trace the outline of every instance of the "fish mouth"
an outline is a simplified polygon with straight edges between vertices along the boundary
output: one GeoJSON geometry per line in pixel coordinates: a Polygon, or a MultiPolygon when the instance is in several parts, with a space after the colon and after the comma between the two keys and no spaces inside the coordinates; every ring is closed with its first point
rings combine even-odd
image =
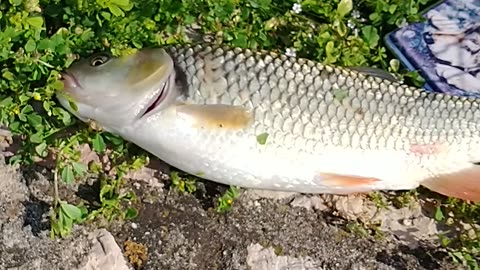
{"type": "Polygon", "coordinates": [[[170,84],[170,75],[161,85],[161,86],[157,92],[156,90],[157,93],[148,103],[145,107],[145,109],[140,113],[140,117],[138,118],[143,118],[147,116],[148,115],[160,105],[165,99],[167,95],[167,92],[169,88],[170,84]]]}
{"type": "Polygon", "coordinates": [[[76,77],[71,73],[67,71],[65,71],[59,74],[59,80],[63,82],[64,86],[65,89],[80,88],[82,88],[76,77]]]}

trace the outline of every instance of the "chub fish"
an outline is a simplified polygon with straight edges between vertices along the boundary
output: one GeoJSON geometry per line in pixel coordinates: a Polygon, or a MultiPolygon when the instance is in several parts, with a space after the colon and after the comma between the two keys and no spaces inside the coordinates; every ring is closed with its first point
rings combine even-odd
{"type": "Polygon", "coordinates": [[[470,201],[480,201],[480,166],[475,165],[480,159],[480,118],[479,101],[471,98],[429,92],[397,82],[383,72],[372,69],[338,67],[266,51],[260,51],[213,45],[173,45],[165,47],[142,49],[130,55],[115,57],[105,53],[97,53],[72,64],[63,74],[64,90],[58,93],[58,99],[63,106],[82,121],[93,121],[102,129],[118,135],[144,149],[170,165],[186,172],[215,182],[247,188],[312,193],[344,194],[369,192],[375,190],[410,190],[422,185],[438,193],[470,201]],[[75,109],[71,106],[69,99],[75,103],[75,109]]]}

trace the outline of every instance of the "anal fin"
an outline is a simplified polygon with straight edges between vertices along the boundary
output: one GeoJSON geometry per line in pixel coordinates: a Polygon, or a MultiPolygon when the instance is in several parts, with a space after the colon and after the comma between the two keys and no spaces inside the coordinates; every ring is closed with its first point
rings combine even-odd
{"type": "Polygon", "coordinates": [[[440,175],[434,178],[428,179],[422,182],[421,185],[433,191],[441,194],[447,196],[465,200],[475,202],[480,202],[480,165],[473,165],[469,167],[461,170],[457,172],[448,174],[440,175]]]}
{"type": "Polygon", "coordinates": [[[332,186],[347,187],[349,188],[354,187],[358,187],[367,186],[381,180],[371,177],[367,177],[351,175],[345,175],[330,173],[320,173],[318,176],[319,181],[323,184],[332,186]]]}

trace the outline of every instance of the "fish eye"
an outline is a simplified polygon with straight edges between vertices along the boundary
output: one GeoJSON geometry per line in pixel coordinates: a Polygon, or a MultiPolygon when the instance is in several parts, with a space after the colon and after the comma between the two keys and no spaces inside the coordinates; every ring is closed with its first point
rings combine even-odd
{"type": "Polygon", "coordinates": [[[92,58],[90,61],[90,65],[94,67],[96,67],[106,63],[109,59],[109,57],[107,55],[103,54],[99,55],[97,55],[93,57],[92,58]]]}

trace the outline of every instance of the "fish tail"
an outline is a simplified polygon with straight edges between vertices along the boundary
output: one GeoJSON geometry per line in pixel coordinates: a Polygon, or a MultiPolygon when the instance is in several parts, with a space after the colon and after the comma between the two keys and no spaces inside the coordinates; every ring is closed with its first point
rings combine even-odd
{"type": "Polygon", "coordinates": [[[447,196],[469,201],[476,202],[480,202],[480,166],[472,164],[472,165],[466,168],[454,173],[446,174],[438,176],[434,178],[428,179],[422,182],[421,185],[433,191],[441,194],[447,196]]]}

